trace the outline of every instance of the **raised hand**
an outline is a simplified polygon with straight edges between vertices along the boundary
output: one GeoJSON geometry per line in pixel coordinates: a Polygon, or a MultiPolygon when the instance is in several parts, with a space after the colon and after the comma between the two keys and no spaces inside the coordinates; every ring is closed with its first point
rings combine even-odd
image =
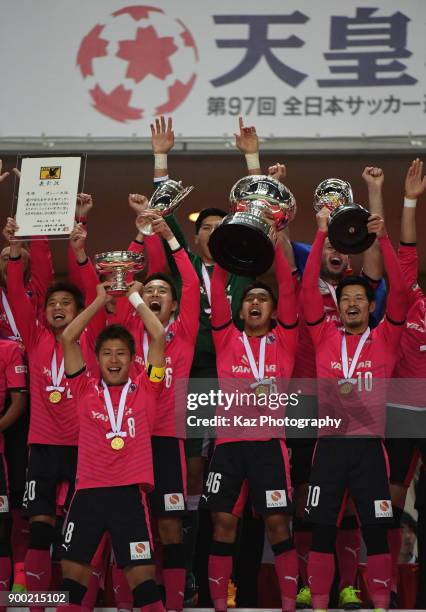
{"type": "Polygon", "coordinates": [[[93,206],[93,200],[91,194],[81,193],[77,195],[76,216],[77,219],[86,218],[93,206]]]}
{"type": "Polygon", "coordinates": [[[74,228],[70,235],[70,241],[72,249],[76,252],[77,251],[84,250],[85,246],[85,242],[87,237],[87,232],[84,228],[83,223],[77,223],[74,228]]]}
{"type": "Polygon", "coordinates": [[[152,229],[156,234],[160,235],[163,239],[168,241],[174,237],[174,236],[170,228],[164,219],[160,215],[156,215],[151,218],[151,223],[152,229]]]}
{"type": "Polygon", "coordinates": [[[16,222],[14,218],[8,216],[6,224],[2,231],[3,235],[7,241],[7,242],[11,243],[11,242],[15,241],[15,234],[19,229],[19,227],[16,222]]]}
{"type": "Polygon", "coordinates": [[[374,214],[369,217],[368,221],[367,226],[368,233],[372,234],[376,234],[378,238],[385,236],[387,232],[383,218],[376,214],[374,214]]]}
{"type": "Polygon", "coordinates": [[[328,225],[330,214],[330,210],[326,207],[324,206],[316,215],[317,225],[319,230],[326,232],[328,231],[328,225]]]}
{"type": "Polygon", "coordinates": [[[244,154],[257,153],[259,150],[259,142],[255,126],[245,127],[242,117],[239,117],[239,126],[240,130],[239,134],[234,134],[236,139],[235,143],[237,148],[244,154]]]}
{"type": "Polygon", "coordinates": [[[172,128],[172,119],[169,118],[166,126],[166,121],[164,116],[161,116],[155,120],[155,124],[150,124],[152,139],[152,147],[154,154],[166,154],[174,147],[174,132],[172,128]]]}
{"type": "Polygon", "coordinates": [[[268,168],[268,176],[277,180],[281,182],[286,176],[287,172],[286,170],[286,166],[283,164],[276,163],[268,168]]]}
{"type": "Polygon", "coordinates": [[[369,189],[373,188],[374,189],[381,189],[384,181],[384,174],[382,169],[377,167],[366,167],[362,173],[362,177],[366,183],[369,189]]]}
{"type": "Polygon", "coordinates": [[[2,174],[2,161],[0,158],[0,183],[4,181],[8,177],[10,173],[8,172],[3,172],[2,174]]]}
{"type": "Polygon", "coordinates": [[[128,287],[127,296],[128,297],[134,293],[141,293],[143,289],[143,285],[141,282],[137,281],[133,281],[128,287]]]}
{"type": "Polygon", "coordinates": [[[408,199],[417,199],[426,189],[426,176],[422,177],[423,173],[423,162],[418,158],[411,163],[406,176],[405,183],[405,197],[408,199]]]}
{"type": "Polygon", "coordinates": [[[107,293],[107,291],[111,286],[111,280],[107,280],[98,284],[96,287],[97,298],[101,298],[103,301],[105,305],[114,300],[113,296],[107,293]]]}
{"type": "Polygon", "coordinates": [[[129,194],[128,199],[129,206],[133,209],[136,215],[141,215],[140,214],[148,209],[149,200],[146,196],[139,194],[129,194]]]}

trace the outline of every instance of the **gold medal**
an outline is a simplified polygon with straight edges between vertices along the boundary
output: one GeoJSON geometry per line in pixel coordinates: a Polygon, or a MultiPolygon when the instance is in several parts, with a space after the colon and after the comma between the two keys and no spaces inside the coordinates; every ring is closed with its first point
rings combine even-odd
{"type": "Polygon", "coordinates": [[[112,449],[117,450],[121,450],[124,446],[124,441],[122,437],[117,437],[119,436],[112,438],[111,445],[112,449]]]}
{"type": "Polygon", "coordinates": [[[52,391],[49,395],[49,399],[50,403],[55,404],[59,403],[61,401],[62,397],[62,395],[60,391],[56,390],[54,391],[52,391]]]}
{"type": "Polygon", "coordinates": [[[343,395],[347,395],[351,393],[353,389],[353,384],[347,380],[340,385],[340,393],[343,395]]]}
{"type": "Polygon", "coordinates": [[[255,389],[255,392],[256,396],[267,395],[268,395],[269,390],[268,385],[259,384],[255,389]]]}

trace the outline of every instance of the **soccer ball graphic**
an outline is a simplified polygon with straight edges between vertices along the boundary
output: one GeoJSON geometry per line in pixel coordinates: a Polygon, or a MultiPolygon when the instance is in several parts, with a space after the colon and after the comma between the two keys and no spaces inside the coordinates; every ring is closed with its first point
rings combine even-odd
{"type": "Polygon", "coordinates": [[[158,115],[171,113],[182,104],[190,92],[196,80],[196,68],[198,60],[198,52],[193,36],[181,20],[167,16],[161,8],[137,5],[123,8],[116,11],[103,22],[94,26],[81,42],[76,61],[79,70],[86,83],[92,104],[97,111],[118,122],[136,121],[158,115]]]}

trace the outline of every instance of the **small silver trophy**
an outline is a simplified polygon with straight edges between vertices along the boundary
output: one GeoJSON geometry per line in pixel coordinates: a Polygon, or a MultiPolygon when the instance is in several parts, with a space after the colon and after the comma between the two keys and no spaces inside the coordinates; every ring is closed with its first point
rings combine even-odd
{"type": "MultiPolygon", "coordinates": [[[[163,182],[156,190],[150,199],[147,211],[151,210],[163,217],[169,215],[178,207],[181,202],[194,188],[194,186],[183,187],[182,182],[170,179],[163,182]]],[[[151,223],[148,222],[139,229],[145,235],[153,235],[151,223]]]]}
{"type": "Polygon", "coordinates": [[[209,241],[209,248],[214,259],[227,271],[244,276],[255,276],[263,273],[271,266],[274,258],[275,231],[285,228],[294,217],[296,212],[296,201],[290,190],[277,180],[265,175],[252,175],[241,178],[232,188],[230,194],[230,212],[221,222],[212,234],[209,241]],[[275,223],[271,223],[264,213],[272,213],[275,223]]]}
{"type": "Polygon", "coordinates": [[[112,281],[111,286],[106,293],[119,297],[125,295],[128,290],[128,279],[126,278],[128,274],[138,272],[144,268],[144,258],[143,254],[129,251],[109,251],[95,255],[95,262],[96,268],[100,274],[105,275],[112,281]]]}
{"type": "Polygon", "coordinates": [[[341,179],[329,178],[321,182],[317,187],[314,193],[314,210],[318,213],[324,206],[331,211],[328,229],[328,236],[331,243],[338,252],[346,254],[361,253],[370,247],[375,239],[375,234],[368,234],[367,226],[369,211],[359,204],[354,203],[352,189],[350,183],[341,179]]]}

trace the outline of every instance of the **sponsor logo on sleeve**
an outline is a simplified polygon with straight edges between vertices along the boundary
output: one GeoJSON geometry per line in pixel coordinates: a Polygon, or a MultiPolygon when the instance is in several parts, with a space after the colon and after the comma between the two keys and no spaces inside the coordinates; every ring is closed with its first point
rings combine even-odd
{"type": "Polygon", "coordinates": [[[185,509],[185,505],[184,500],[182,493],[173,493],[169,494],[165,494],[164,497],[165,511],[180,511],[185,509]]]}
{"type": "Polygon", "coordinates": [[[287,507],[287,499],[285,490],[268,490],[270,491],[265,491],[266,495],[266,504],[267,508],[282,507],[287,507]]]}
{"type": "Polygon", "coordinates": [[[130,542],[130,554],[131,560],[151,559],[150,543],[147,541],[142,542],[130,542]]]}
{"type": "Polygon", "coordinates": [[[16,365],[15,368],[15,373],[19,374],[20,373],[27,373],[27,366],[23,365],[16,365]]]}
{"type": "Polygon", "coordinates": [[[393,515],[392,510],[391,500],[376,500],[374,501],[375,511],[375,518],[390,517],[390,519],[393,515]]]}

